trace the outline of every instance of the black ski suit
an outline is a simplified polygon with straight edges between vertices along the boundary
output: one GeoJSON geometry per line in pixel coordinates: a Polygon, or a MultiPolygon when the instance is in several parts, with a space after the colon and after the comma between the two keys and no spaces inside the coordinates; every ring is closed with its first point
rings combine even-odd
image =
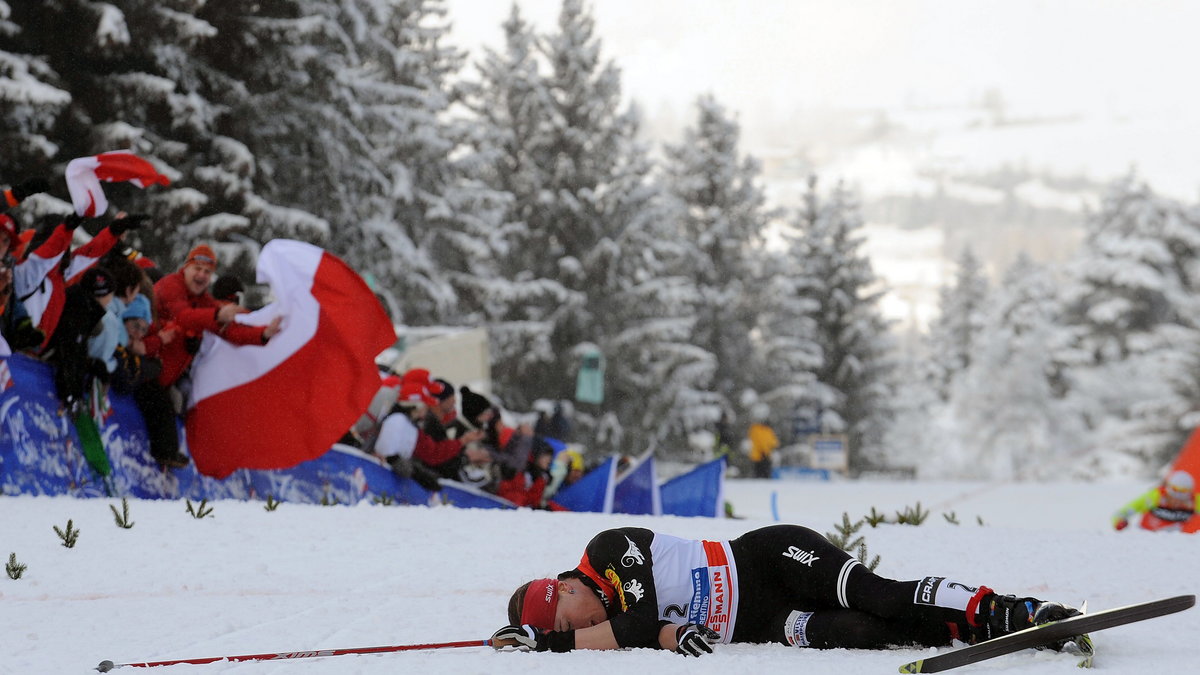
{"type": "Polygon", "coordinates": [[[944,646],[953,640],[974,641],[968,614],[973,618],[982,589],[935,576],[913,581],[894,581],[877,575],[815,531],[795,525],[776,525],[752,531],[730,541],[693,541],[631,527],[603,531],[591,540],[578,567],[565,575],[581,578],[603,601],[617,642],[621,647],[656,647],[662,624],[702,623],[720,634],[722,642],[778,643],[817,648],[879,648],[896,645],[944,646]]]}

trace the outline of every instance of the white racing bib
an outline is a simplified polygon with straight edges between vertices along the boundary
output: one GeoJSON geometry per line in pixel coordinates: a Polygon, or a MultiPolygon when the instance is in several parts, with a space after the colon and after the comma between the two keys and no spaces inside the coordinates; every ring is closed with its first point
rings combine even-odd
{"type": "Polygon", "coordinates": [[[707,626],[720,634],[722,643],[729,643],[732,639],[736,622],[738,601],[736,564],[727,542],[687,540],[655,533],[651,546],[651,554],[654,561],[653,574],[660,618],[675,623],[695,623],[707,626]]]}

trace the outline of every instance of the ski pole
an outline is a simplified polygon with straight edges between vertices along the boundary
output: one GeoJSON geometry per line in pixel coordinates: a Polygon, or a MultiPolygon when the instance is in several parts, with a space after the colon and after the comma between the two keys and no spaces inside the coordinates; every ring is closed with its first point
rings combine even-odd
{"type": "Polygon", "coordinates": [[[110,660],[103,661],[95,668],[100,672],[108,672],[115,668],[130,667],[152,667],[182,664],[206,664],[224,660],[237,662],[242,661],[277,660],[322,657],[355,654],[385,653],[412,650],[423,650],[468,647],[492,646],[492,639],[408,645],[399,645],[341,649],[333,649],[214,657],[117,664],[110,660]]]}

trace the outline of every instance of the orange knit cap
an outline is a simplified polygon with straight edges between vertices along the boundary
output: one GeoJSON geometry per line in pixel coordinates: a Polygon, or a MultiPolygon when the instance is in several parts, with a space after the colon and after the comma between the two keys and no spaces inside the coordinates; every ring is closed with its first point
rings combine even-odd
{"type": "Polygon", "coordinates": [[[218,261],[217,257],[212,248],[206,245],[198,245],[192,249],[183,265],[195,264],[199,266],[207,268],[211,271],[215,271],[217,267],[218,261]]]}

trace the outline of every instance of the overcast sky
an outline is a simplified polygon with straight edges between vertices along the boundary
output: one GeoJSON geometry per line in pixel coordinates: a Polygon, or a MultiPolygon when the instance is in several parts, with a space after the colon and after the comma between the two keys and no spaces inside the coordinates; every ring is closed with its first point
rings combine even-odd
{"type": "MultiPolygon", "coordinates": [[[[1196,105],[1195,70],[1200,59],[1196,28],[1200,23],[1200,3],[1177,0],[591,0],[605,54],[621,65],[626,92],[653,111],[662,103],[686,107],[699,94],[711,91],[729,107],[746,113],[758,107],[890,106],[906,102],[957,103],[995,87],[1017,108],[1056,111],[1106,110],[1119,113],[1177,109],[1196,105]]],[[[500,44],[502,23],[512,4],[504,0],[448,0],[455,40],[477,57],[480,43],[500,44]]],[[[561,0],[519,0],[524,15],[542,30],[553,29],[561,6],[561,0]]]]}
{"type": "MultiPolygon", "coordinates": [[[[831,109],[888,109],[890,115],[908,106],[960,108],[998,91],[1010,116],[1072,118],[1071,124],[1010,140],[987,139],[994,147],[987,152],[957,146],[949,152],[983,164],[1004,160],[1107,181],[1134,169],[1158,191],[1189,200],[1200,194],[1200,88],[1195,84],[1200,66],[1200,0],[622,0],[590,0],[604,56],[620,66],[625,97],[640,103],[648,123],[646,130],[659,141],[678,142],[678,130],[693,120],[695,98],[708,92],[737,117],[742,129],[743,150],[760,158],[790,147],[836,142],[836,130],[828,126],[831,109]]],[[[502,25],[513,4],[507,0],[447,0],[454,43],[470,52],[472,64],[481,58],[483,45],[502,45],[502,25]]],[[[543,33],[555,30],[562,0],[518,0],[524,16],[543,33]]],[[[851,167],[820,165],[853,182],[863,177],[860,161],[851,167]]],[[[868,187],[881,185],[881,180],[861,180],[868,187]]]]}

